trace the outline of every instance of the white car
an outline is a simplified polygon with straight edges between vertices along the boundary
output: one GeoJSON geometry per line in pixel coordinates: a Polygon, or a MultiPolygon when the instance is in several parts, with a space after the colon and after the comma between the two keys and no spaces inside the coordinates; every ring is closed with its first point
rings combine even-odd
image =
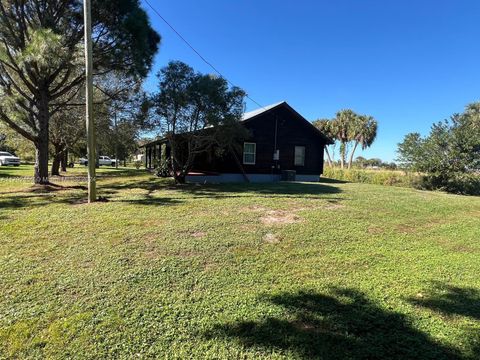
{"type": "Polygon", "coordinates": [[[0,166],[4,166],[8,165],[19,166],[20,164],[20,158],[17,157],[7,152],[4,152],[0,151],[0,166]]]}
{"type": "MultiPolygon", "coordinates": [[[[117,159],[111,159],[110,157],[106,156],[99,156],[99,166],[115,166],[118,161],[117,159]]],[[[87,166],[88,164],[88,159],[86,158],[80,158],[79,160],[79,164],[87,166]]]]}

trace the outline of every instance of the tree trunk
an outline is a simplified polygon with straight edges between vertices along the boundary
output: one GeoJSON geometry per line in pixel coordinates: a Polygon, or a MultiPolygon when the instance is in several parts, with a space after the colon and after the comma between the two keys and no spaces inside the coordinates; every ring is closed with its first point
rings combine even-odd
{"type": "Polygon", "coordinates": [[[49,113],[48,94],[47,90],[44,89],[39,92],[40,96],[37,104],[38,108],[38,135],[35,144],[36,149],[35,152],[34,181],[35,184],[48,184],[49,182],[48,166],[49,148],[49,113]]]}
{"type": "Polygon", "coordinates": [[[62,154],[60,151],[60,153],[56,153],[53,158],[51,170],[51,175],[54,176],[59,176],[60,174],[60,166],[62,154]]]}
{"type": "Polygon", "coordinates": [[[62,151],[61,166],[61,170],[62,172],[66,172],[67,171],[68,163],[68,149],[65,148],[63,152],[62,151]]]}
{"type": "MultiPolygon", "coordinates": [[[[118,136],[117,117],[117,113],[115,108],[114,113],[114,119],[115,137],[114,135],[115,147],[114,151],[115,153],[115,167],[117,170],[119,165],[118,162],[118,136]]],[[[156,146],[156,144],[154,148],[155,150],[156,146]]]]}
{"type": "Polygon", "coordinates": [[[329,167],[332,167],[332,160],[329,153],[328,149],[328,145],[326,145],[325,148],[325,152],[327,156],[327,161],[329,165],[329,167]]]}
{"type": "Polygon", "coordinates": [[[235,151],[230,145],[229,147],[228,147],[233,156],[236,163],[241,172],[244,179],[248,184],[250,181],[237,155],[235,151]]]}
{"type": "Polygon", "coordinates": [[[345,158],[346,148],[346,144],[344,143],[342,143],[340,149],[340,155],[341,169],[344,169],[345,158]]]}
{"type": "Polygon", "coordinates": [[[348,166],[349,170],[352,166],[354,154],[358,145],[358,142],[355,142],[355,144],[351,152],[348,166]]]}
{"type": "Polygon", "coordinates": [[[184,172],[183,171],[174,175],[175,182],[178,184],[185,184],[186,180],[186,176],[184,172]]]}
{"type": "Polygon", "coordinates": [[[39,138],[35,143],[35,156],[34,177],[34,184],[49,184],[48,163],[48,136],[47,139],[43,139],[39,138]]]}
{"type": "Polygon", "coordinates": [[[62,161],[63,153],[62,149],[63,150],[62,146],[58,144],[54,144],[54,154],[51,169],[51,175],[54,176],[59,176],[60,174],[60,165],[62,161]]]}

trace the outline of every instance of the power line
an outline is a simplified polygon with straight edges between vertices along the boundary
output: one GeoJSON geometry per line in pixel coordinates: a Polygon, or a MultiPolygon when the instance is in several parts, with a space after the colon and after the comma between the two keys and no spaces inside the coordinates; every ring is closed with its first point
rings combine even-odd
{"type": "MultiPolygon", "coordinates": [[[[152,6],[148,0],[144,0],[145,2],[152,10],[167,26],[171,28],[180,39],[194,52],[199,56],[201,60],[214,70],[217,74],[226,80],[231,86],[236,87],[236,85],[234,84],[226,77],[211,63],[207,59],[201,55],[201,53],[194,48],[172,25],[152,6]]],[[[261,108],[267,110],[267,109],[247,94],[245,94],[246,97],[261,108]]]]}

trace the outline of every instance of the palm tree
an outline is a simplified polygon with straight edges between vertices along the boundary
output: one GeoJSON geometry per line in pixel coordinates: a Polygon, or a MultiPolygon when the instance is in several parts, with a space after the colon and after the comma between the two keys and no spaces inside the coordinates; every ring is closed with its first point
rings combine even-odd
{"type": "Polygon", "coordinates": [[[355,112],[349,109],[345,109],[337,112],[335,119],[333,119],[332,128],[331,130],[335,136],[332,136],[340,142],[340,157],[341,167],[343,170],[345,163],[346,159],[346,155],[348,151],[348,146],[349,142],[353,140],[353,132],[358,116],[355,112]]]}
{"type": "MultiPolygon", "coordinates": [[[[332,132],[333,126],[333,121],[328,119],[319,119],[314,121],[313,120],[313,125],[325,135],[330,138],[334,140],[335,140],[335,137],[333,131],[332,132]]],[[[325,148],[325,152],[327,156],[327,160],[330,167],[334,166],[333,165],[332,157],[331,157],[329,152],[328,145],[326,145],[325,148]]]]}
{"type": "Polygon", "coordinates": [[[372,116],[362,115],[357,117],[351,129],[352,141],[354,141],[354,146],[351,152],[349,161],[348,168],[351,168],[353,162],[354,154],[359,144],[360,144],[363,150],[371,146],[375,139],[377,135],[377,131],[378,125],[376,120],[372,116]]]}

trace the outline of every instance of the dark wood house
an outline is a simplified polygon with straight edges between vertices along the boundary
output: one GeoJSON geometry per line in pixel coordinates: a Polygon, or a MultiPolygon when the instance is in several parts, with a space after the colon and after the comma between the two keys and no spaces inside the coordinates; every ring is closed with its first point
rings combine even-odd
{"type": "MultiPolygon", "coordinates": [[[[203,154],[197,157],[192,172],[187,177],[187,181],[194,182],[240,182],[244,181],[259,182],[277,181],[283,179],[302,181],[318,181],[320,176],[323,172],[325,146],[333,142],[316,128],[307,120],[285,102],[281,102],[244,114],[241,123],[248,130],[249,136],[239,148],[243,148],[243,153],[233,154],[226,153],[221,156],[212,156],[212,154],[203,154]]],[[[145,145],[146,153],[145,159],[147,168],[152,168],[156,161],[162,156],[162,147],[168,147],[164,140],[160,139],[145,145]]],[[[163,151],[168,154],[168,149],[163,151]]]]}

